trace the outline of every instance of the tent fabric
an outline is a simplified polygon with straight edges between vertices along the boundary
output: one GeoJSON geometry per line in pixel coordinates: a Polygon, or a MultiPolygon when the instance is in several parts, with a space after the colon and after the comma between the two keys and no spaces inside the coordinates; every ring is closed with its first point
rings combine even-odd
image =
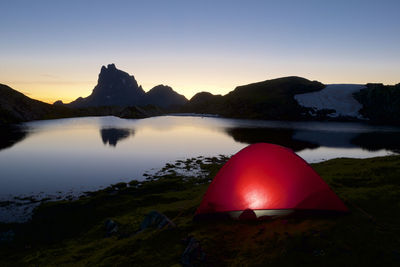
{"type": "Polygon", "coordinates": [[[221,169],[217,174],[210,185],[195,215],[212,213],[251,210],[323,210],[344,212],[348,211],[347,207],[312,168],[309,164],[291,150],[287,148],[273,144],[263,143],[257,143],[244,148],[232,157],[221,169]]]}

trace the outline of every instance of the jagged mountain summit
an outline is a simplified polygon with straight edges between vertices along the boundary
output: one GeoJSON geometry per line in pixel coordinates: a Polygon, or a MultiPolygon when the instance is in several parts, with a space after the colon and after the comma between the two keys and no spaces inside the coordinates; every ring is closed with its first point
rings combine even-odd
{"type": "Polygon", "coordinates": [[[236,87],[234,90],[225,95],[216,95],[206,92],[197,93],[188,101],[184,96],[179,94],[167,85],[157,85],[146,93],[133,76],[116,68],[114,64],[101,67],[98,82],[91,95],[85,98],[80,98],[68,104],[58,100],[52,105],[32,99],[5,85],[0,84],[0,125],[36,120],[86,116],[107,116],[111,115],[126,118],[141,118],[173,112],[186,113],[214,114],[224,117],[252,119],[285,120],[324,120],[347,121],[367,121],[379,124],[395,124],[400,125],[400,83],[395,85],[385,85],[380,83],[356,84],[331,84],[325,85],[320,82],[294,76],[278,78],[236,87]]]}
{"type": "Polygon", "coordinates": [[[182,105],[188,101],[184,96],[177,93],[169,86],[159,85],[150,90],[147,94],[134,78],[134,76],[116,68],[115,64],[110,64],[106,67],[102,65],[97,84],[93,90],[91,95],[85,98],[81,97],[66,105],[79,108],[82,107],[109,106],[123,106],[146,105],[151,104],[163,107],[182,105]]]}
{"type": "Polygon", "coordinates": [[[92,94],[85,98],[79,98],[69,104],[72,107],[82,107],[105,106],[131,106],[143,103],[145,97],[145,93],[141,86],[139,86],[135,78],[127,73],[116,68],[115,64],[110,64],[106,67],[102,66],[99,76],[97,85],[93,88],[92,94]]]}

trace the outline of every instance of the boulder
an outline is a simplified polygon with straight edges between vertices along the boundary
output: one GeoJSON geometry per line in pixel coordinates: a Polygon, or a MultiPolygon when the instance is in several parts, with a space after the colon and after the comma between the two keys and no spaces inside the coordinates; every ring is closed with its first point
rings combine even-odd
{"type": "Polygon", "coordinates": [[[193,237],[194,236],[190,236],[185,240],[187,244],[187,245],[182,255],[181,260],[181,264],[188,267],[191,266],[196,266],[201,265],[205,262],[206,256],[200,245],[200,242],[193,237]]]}
{"type": "Polygon", "coordinates": [[[175,225],[169,218],[168,218],[163,214],[157,211],[150,211],[145,217],[141,223],[139,231],[142,231],[148,228],[156,228],[161,229],[165,227],[171,228],[176,226],[175,225]]]}
{"type": "Polygon", "coordinates": [[[117,223],[110,219],[108,219],[105,221],[106,237],[109,237],[118,233],[118,227],[117,223]]]}

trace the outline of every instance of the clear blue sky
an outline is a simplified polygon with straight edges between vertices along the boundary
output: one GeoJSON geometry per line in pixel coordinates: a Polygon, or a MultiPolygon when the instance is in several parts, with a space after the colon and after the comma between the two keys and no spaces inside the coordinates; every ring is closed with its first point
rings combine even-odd
{"type": "Polygon", "coordinates": [[[146,91],[159,83],[167,84],[188,97],[199,91],[206,91],[225,94],[238,85],[290,75],[295,75],[327,83],[355,83],[380,82],[391,84],[400,82],[400,1],[351,1],[299,1],[255,1],[223,1],[191,0],[173,1],[86,1],[0,0],[0,81],[35,98],[50,102],[60,98],[67,102],[81,96],[88,96],[95,85],[101,65],[112,63],[133,75],[146,91]]]}

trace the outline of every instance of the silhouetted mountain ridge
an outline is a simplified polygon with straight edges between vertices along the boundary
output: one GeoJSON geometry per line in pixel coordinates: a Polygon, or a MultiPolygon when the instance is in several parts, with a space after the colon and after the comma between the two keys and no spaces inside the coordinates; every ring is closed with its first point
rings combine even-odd
{"type": "Polygon", "coordinates": [[[109,106],[78,108],[71,108],[61,102],[54,105],[49,104],[36,100],[30,98],[6,85],[0,84],[0,125],[10,124],[35,120],[55,119],[72,117],[95,116],[107,116],[111,115],[123,118],[143,118],[165,114],[165,112],[156,106],[152,105],[123,107],[119,106],[109,106]]]}
{"type": "MultiPolygon", "coordinates": [[[[199,92],[188,101],[184,96],[179,94],[167,85],[157,85],[146,93],[133,76],[116,68],[115,64],[110,64],[101,68],[97,84],[93,90],[92,94],[84,98],[80,97],[67,105],[58,100],[52,105],[30,98],[5,85],[0,85],[0,124],[7,124],[35,120],[85,116],[104,116],[111,115],[126,118],[142,118],[165,114],[166,112],[201,113],[215,114],[225,117],[253,119],[284,120],[355,120],[365,119],[375,123],[400,124],[400,84],[392,86],[380,84],[367,84],[359,90],[347,96],[360,103],[362,107],[358,112],[363,118],[354,117],[346,114],[339,117],[332,117],[331,114],[336,111],[325,104],[321,105],[337,94],[328,90],[329,87],[317,81],[312,81],[301,77],[293,76],[273,79],[236,87],[234,90],[225,95],[214,95],[208,92],[199,92]],[[296,98],[304,93],[319,105],[318,109],[312,105],[300,105],[296,98]],[[317,98],[322,96],[326,98],[317,98]]],[[[341,105],[347,108],[349,102],[341,101],[341,105]]]]}
{"type": "Polygon", "coordinates": [[[166,108],[168,107],[175,106],[181,106],[188,102],[188,101],[185,96],[181,95],[176,92],[169,86],[163,85],[162,84],[154,87],[149,91],[146,93],[146,97],[145,102],[148,104],[150,104],[166,108]]]}
{"type": "Polygon", "coordinates": [[[227,117],[248,118],[289,120],[302,119],[302,114],[306,113],[307,109],[299,105],[293,95],[304,93],[317,91],[323,89],[325,85],[317,81],[311,81],[304,78],[293,76],[289,77],[284,77],[236,87],[234,90],[223,96],[219,95],[215,95],[205,92],[198,93],[190,99],[189,103],[185,105],[182,111],[187,112],[216,114],[227,117]]]}
{"type": "MultiPolygon", "coordinates": [[[[147,93],[143,90],[142,86],[139,86],[134,76],[116,68],[115,64],[110,64],[106,66],[108,67],[102,66],[97,83],[90,96],[84,98],[80,97],[67,105],[74,108],[108,106],[120,106],[122,107],[138,105],[148,105],[148,104],[166,108],[172,106],[177,106],[185,104],[187,100],[184,96],[177,93],[171,87],[163,85],[159,85],[153,88],[147,93]]],[[[58,100],[55,104],[61,104],[58,100]]]]}
{"type": "Polygon", "coordinates": [[[36,100],[32,99],[17,91],[4,84],[0,84],[0,124],[18,123],[18,122],[35,120],[57,118],[66,117],[70,117],[74,115],[72,111],[66,107],[60,106],[56,106],[52,105],[36,100]]]}

